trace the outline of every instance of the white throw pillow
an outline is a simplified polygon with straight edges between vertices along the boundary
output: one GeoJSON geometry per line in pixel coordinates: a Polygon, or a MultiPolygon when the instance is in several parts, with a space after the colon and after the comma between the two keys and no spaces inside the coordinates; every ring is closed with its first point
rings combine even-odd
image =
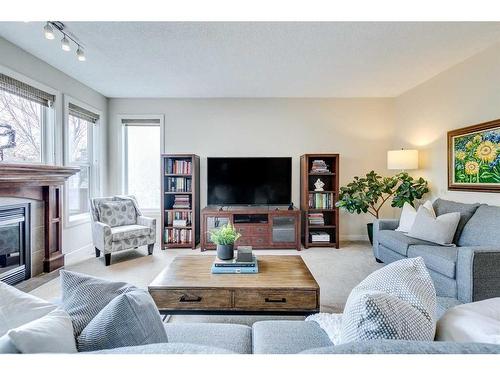
{"type": "Polygon", "coordinates": [[[439,320],[437,324],[436,339],[438,341],[473,342],[500,344],[500,298],[494,298],[456,306],[448,310],[439,320]]]}
{"type": "Polygon", "coordinates": [[[41,317],[56,309],[57,306],[41,299],[21,291],[0,281],[0,336],[2,336],[10,329],[15,328],[41,317]]]}
{"type": "MultiPolygon", "coordinates": [[[[399,225],[397,229],[394,230],[404,232],[409,232],[414,223],[417,214],[417,210],[413,206],[406,202],[405,202],[403,206],[399,222],[399,225]]],[[[433,210],[432,202],[428,200],[420,207],[424,207],[434,214],[434,208],[433,210]]]]}
{"type": "Polygon", "coordinates": [[[75,353],[77,352],[72,323],[70,316],[63,309],[57,309],[40,318],[13,329],[9,330],[8,335],[14,346],[22,353],[75,353]]]}
{"type": "Polygon", "coordinates": [[[460,220],[460,212],[454,212],[445,214],[435,217],[434,211],[432,212],[421,206],[418,210],[414,223],[407,235],[407,236],[445,246],[454,246],[452,242],[460,220]]]}

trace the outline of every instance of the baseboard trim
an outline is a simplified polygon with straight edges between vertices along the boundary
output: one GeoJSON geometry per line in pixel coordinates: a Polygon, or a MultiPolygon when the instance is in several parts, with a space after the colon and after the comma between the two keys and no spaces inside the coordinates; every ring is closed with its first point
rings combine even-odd
{"type": "Polygon", "coordinates": [[[92,243],[90,243],[80,248],[65,254],[65,265],[69,265],[91,258],[94,254],[94,248],[92,243]]]}
{"type": "Polygon", "coordinates": [[[340,238],[341,241],[368,241],[368,236],[366,235],[341,235],[340,238]]]}

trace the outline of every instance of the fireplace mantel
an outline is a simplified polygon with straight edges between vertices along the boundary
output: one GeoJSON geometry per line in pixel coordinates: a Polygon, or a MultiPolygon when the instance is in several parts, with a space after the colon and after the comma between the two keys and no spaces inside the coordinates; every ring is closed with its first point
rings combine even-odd
{"type": "Polygon", "coordinates": [[[43,265],[44,272],[50,272],[64,266],[64,256],[62,248],[62,196],[61,189],[65,182],[70,176],[79,172],[79,168],[75,167],[57,166],[37,164],[17,164],[0,162],[0,197],[14,197],[38,200],[44,201],[45,251],[43,265]]]}

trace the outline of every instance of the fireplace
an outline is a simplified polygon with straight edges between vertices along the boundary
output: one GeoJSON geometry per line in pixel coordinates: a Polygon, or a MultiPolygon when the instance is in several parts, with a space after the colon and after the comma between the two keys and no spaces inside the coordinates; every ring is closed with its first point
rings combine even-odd
{"type": "Polygon", "coordinates": [[[25,204],[20,204],[5,206],[0,206],[0,280],[9,284],[15,284],[31,277],[31,260],[30,237],[30,203],[25,204]]]}

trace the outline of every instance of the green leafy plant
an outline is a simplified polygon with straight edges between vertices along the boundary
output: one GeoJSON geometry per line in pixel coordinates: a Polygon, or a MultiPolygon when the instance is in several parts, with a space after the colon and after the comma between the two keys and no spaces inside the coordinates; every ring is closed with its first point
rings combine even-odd
{"type": "Polygon", "coordinates": [[[242,235],[229,223],[226,225],[224,225],[217,229],[209,232],[211,241],[218,245],[231,245],[235,243],[242,235]]]}
{"type": "Polygon", "coordinates": [[[385,203],[392,197],[391,207],[402,207],[406,201],[413,206],[415,200],[421,199],[423,195],[429,191],[428,186],[428,182],[422,178],[415,179],[407,173],[403,172],[391,177],[383,177],[372,171],[364,177],[354,177],[353,181],[340,189],[339,201],[336,202],[336,207],[342,208],[351,213],[369,213],[378,219],[380,210],[385,203]]]}

